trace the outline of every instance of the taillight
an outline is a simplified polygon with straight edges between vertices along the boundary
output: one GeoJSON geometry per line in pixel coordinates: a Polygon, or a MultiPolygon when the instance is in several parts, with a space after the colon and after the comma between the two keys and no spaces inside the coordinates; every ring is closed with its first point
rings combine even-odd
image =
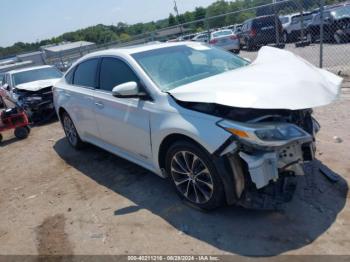
{"type": "Polygon", "coordinates": [[[233,40],[239,39],[238,38],[238,36],[234,35],[233,35],[229,37],[233,40]]]}
{"type": "Polygon", "coordinates": [[[249,35],[253,37],[256,36],[256,30],[255,29],[251,29],[249,33],[249,35]]]}
{"type": "Polygon", "coordinates": [[[209,44],[215,44],[219,41],[217,39],[213,39],[209,41],[209,44]]]}

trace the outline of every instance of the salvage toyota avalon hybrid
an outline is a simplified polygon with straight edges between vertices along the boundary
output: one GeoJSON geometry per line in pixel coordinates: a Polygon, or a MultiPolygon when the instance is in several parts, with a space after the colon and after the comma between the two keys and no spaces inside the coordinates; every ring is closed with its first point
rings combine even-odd
{"type": "Polygon", "coordinates": [[[81,148],[85,142],[93,144],[131,161],[163,177],[169,177],[180,197],[196,207],[203,209],[212,209],[225,204],[236,204],[251,208],[274,208],[291,199],[300,175],[304,175],[303,163],[313,160],[315,149],[315,138],[319,125],[312,115],[312,108],[329,104],[338,97],[342,79],[324,70],[317,68],[290,52],[264,46],[259,52],[257,59],[252,63],[233,54],[201,43],[183,42],[153,44],[103,51],[87,55],[75,63],[54,87],[54,103],[68,140],[73,147],[81,148]]]}

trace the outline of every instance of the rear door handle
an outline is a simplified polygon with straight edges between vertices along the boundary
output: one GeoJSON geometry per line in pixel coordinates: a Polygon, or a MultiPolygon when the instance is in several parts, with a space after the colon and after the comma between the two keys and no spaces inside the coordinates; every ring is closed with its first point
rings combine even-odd
{"type": "Polygon", "coordinates": [[[101,109],[104,108],[104,104],[101,102],[95,102],[95,105],[99,108],[101,109]]]}
{"type": "Polygon", "coordinates": [[[64,92],[64,95],[68,97],[71,97],[71,94],[67,92],[64,92]]]}

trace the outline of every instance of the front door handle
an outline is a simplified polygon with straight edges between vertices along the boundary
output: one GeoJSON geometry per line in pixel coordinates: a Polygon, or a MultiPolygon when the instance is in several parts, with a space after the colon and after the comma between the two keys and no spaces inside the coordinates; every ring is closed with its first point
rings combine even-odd
{"type": "Polygon", "coordinates": [[[104,108],[104,104],[101,102],[95,102],[95,105],[99,108],[101,109],[104,108]]]}

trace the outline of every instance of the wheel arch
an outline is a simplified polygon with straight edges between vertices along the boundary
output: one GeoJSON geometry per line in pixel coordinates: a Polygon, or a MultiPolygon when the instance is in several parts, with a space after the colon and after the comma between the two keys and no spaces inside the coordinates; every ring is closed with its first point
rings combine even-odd
{"type": "Polygon", "coordinates": [[[197,145],[204,150],[208,151],[199,143],[199,142],[188,136],[180,133],[174,133],[166,136],[162,141],[159,147],[158,154],[158,164],[161,169],[164,169],[165,167],[166,152],[171,146],[174,143],[181,140],[186,141],[193,143],[197,145]]]}
{"type": "Polygon", "coordinates": [[[201,148],[207,152],[213,157],[213,162],[219,174],[223,181],[224,191],[226,203],[230,205],[236,203],[238,199],[237,199],[236,195],[234,177],[232,173],[233,170],[227,166],[229,160],[224,157],[216,156],[215,154],[210,154],[208,150],[196,140],[186,135],[179,133],[170,134],[163,139],[160,145],[158,153],[158,163],[161,170],[165,171],[166,152],[171,146],[174,142],[181,140],[193,143],[201,148]]]}

